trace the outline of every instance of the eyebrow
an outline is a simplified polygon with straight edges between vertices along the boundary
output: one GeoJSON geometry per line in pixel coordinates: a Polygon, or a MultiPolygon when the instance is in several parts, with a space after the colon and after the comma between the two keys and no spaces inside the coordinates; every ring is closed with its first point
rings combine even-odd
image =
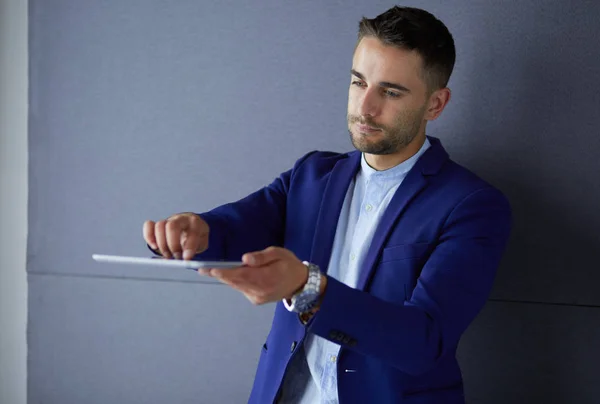
{"type": "MultiPolygon", "coordinates": [[[[407,88],[401,85],[395,83],[387,82],[379,82],[379,85],[383,87],[390,88],[398,90],[402,92],[410,93],[411,91],[407,88]]],[[[366,81],[364,75],[353,69],[351,69],[351,74],[355,76],[364,81],[366,81]]]]}

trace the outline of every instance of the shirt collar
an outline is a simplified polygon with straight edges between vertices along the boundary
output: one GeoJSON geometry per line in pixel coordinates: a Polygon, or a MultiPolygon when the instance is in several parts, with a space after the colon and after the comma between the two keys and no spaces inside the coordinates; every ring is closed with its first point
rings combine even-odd
{"type": "Polygon", "coordinates": [[[380,171],[376,170],[368,165],[365,158],[365,154],[362,152],[361,163],[361,170],[367,180],[375,179],[382,180],[396,180],[400,179],[406,175],[425,151],[431,146],[430,142],[426,136],[424,143],[417,153],[416,153],[408,159],[401,163],[389,169],[380,171]]]}

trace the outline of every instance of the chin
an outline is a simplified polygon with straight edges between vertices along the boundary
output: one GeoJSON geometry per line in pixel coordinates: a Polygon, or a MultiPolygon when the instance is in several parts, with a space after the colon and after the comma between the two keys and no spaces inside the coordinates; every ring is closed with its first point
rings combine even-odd
{"type": "Polygon", "coordinates": [[[390,154],[394,152],[390,150],[387,144],[380,142],[375,142],[365,141],[365,137],[357,139],[353,137],[352,140],[353,145],[358,151],[369,154],[380,155],[390,154]]]}
{"type": "Polygon", "coordinates": [[[361,133],[357,134],[351,131],[351,141],[356,150],[361,151],[359,152],[375,155],[385,155],[394,154],[404,147],[399,147],[391,143],[385,138],[380,138],[379,136],[369,135],[365,135],[361,133]]]}

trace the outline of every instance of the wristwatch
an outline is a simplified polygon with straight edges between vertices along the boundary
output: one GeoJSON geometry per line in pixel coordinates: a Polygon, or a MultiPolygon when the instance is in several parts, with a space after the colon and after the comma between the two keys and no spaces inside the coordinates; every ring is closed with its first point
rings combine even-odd
{"type": "Polygon", "coordinates": [[[308,270],[308,279],[302,290],[301,290],[291,297],[291,304],[288,303],[286,299],[282,299],[287,310],[291,312],[302,313],[310,311],[317,303],[320,297],[321,275],[320,267],[303,260],[303,264],[307,266],[308,270]]]}

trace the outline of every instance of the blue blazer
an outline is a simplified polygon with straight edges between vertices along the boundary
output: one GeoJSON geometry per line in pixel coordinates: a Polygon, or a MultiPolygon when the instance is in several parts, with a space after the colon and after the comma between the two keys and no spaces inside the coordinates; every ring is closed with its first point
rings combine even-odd
{"type": "MultiPolygon", "coordinates": [[[[452,161],[437,138],[429,137],[431,146],[416,163],[393,197],[376,230],[355,290],[328,276],[326,292],[319,311],[305,327],[296,315],[287,311],[281,302],[277,304],[271,330],[262,349],[249,402],[258,404],[273,403],[277,398],[283,377],[290,360],[298,351],[307,333],[313,333],[341,345],[337,366],[339,403],[396,403],[445,404],[464,403],[462,377],[455,355],[460,337],[487,301],[510,231],[511,213],[509,203],[502,193],[466,169],[452,161]]],[[[360,167],[361,152],[356,151],[348,153],[313,152],[306,155],[268,186],[236,202],[224,205],[201,215],[210,225],[209,248],[199,258],[238,260],[242,254],[272,246],[282,246],[294,252],[298,258],[312,262],[327,270],[338,219],[348,186],[360,167]]]]}

